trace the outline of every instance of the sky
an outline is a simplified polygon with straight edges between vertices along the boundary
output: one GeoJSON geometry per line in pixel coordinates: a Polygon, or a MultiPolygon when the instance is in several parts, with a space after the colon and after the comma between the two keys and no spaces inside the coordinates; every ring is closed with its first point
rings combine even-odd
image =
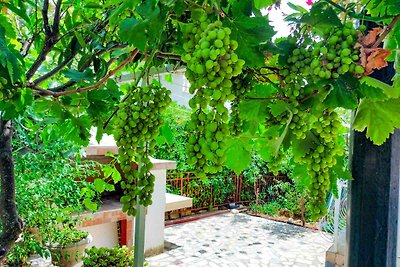
{"type": "Polygon", "coordinates": [[[287,22],[283,20],[284,16],[283,14],[290,14],[295,12],[294,10],[290,8],[287,4],[289,2],[293,3],[293,4],[301,6],[309,10],[309,6],[307,4],[307,0],[291,0],[293,1],[282,0],[281,2],[280,9],[271,8],[273,9],[269,10],[265,10],[262,14],[268,14],[272,26],[274,26],[274,30],[277,32],[275,36],[275,38],[277,38],[287,36],[290,34],[290,27],[289,27],[287,22]]]}

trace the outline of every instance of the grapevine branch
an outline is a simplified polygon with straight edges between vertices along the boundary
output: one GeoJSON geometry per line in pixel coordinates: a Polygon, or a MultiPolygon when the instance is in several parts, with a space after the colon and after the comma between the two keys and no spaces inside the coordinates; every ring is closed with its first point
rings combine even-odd
{"type": "Polygon", "coordinates": [[[384,39],[394,27],[399,20],[400,18],[400,14],[393,18],[393,19],[390,24],[386,27],[384,31],[379,37],[373,45],[372,48],[377,48],[384,39]]]}
{"type": "Polygon", "coordinates": [[[128,64],[135,58],[139,51],[138,49],[134,49],[130,54],[128,58],[124,60],[121,64],[114,69],[110,71],[101,79],[95,84],[90,86],[80,88],[75,90],[67,91],[55,92],[41,88],[35,84],[34,83],[28,84],[27,83],[27,87],[31,88],[40,92],[41,95],[46,95],[56,97],[84,92],[97,89],[101,86],[112,76],[119,71],[125,66],[128,64]]]}

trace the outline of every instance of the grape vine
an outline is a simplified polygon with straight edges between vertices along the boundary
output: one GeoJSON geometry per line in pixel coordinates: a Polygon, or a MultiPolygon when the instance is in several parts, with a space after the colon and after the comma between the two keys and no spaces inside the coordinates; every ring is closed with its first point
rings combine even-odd
{"type": "MultiPolygon", "coordinates": [[[[304,104],[308,98],[329,91],[326,87],[327,81],[332,81],[347,73],[360,78],[364,73],[364,69],[360,64],[360,49],[356,46],[359,31],[365,30],[364,25],[355,30],[352,23],[348,22],[340,27],[329,29],[322,35],[318,35],[306,28],[301,28],[295,31],[287,40],[293,48],[287,57],[280,59],[283,66],[276,71],[279,81],[276,85],[278,89],[281,99],[272,102],[285,101],[286,109],[279,112],[270,110],[266,115],[265,126],[269,128],[277,125],[286,126],[295,139],[302,140],[312,137],[314,148],[303,155],[294,158],[295,162],[307,165],[307,172],[310,179],[309,188],[311,219],[316,220],[326,214],[326,193],[337,180],[337,175],[330,170],[336,163],[336,157],[343,155],[343,151],[338,144],[338,135],[341,125],[340,119],[335,111],[327,107],[322,106],[321,110],[312,110],[309,105],[304,104]]],[[[268,168],[275,173],[279,172],[279,167],[283,152],[279,149],[279,153],[270,157],[268,168]]]]}
{"type": "Polygon", "coordinates": [[[159,134],[159,129],[163,122],[161,115],[170,102],[170,91],[163,87],[153,84],[150,85],[145,87],[133,88],[127,97],[125,101],[120,104],[116,119],[117,128],[114,133],[114,137],[119,147],[118,159],[122,170],[124,172],[126,180],[121,183],[121,186],[124,191],[124,196],[120,198],[123,205],[123,210],[133,217],[136,213],[137,197],[141,205],[147,206],[152,204],[151,196],[154,190],[155,176],[150,172],[152,165],[150,157],[156,144],[155,137],[159,134]],[[139,170],[131,163],[135,162],[139,164],[139,170]]]}

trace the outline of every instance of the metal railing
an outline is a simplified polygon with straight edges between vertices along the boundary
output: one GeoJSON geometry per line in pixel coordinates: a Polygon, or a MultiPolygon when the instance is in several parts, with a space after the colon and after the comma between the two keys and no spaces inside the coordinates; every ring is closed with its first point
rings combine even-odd
{"type": "Polygon", "coordinates": [[[179,195],[190,197],[193,199],[193,206],[189,211],[195,211],[207,209],[214,207],[226,206],[231,203],[241,204],[245,204],[256,200],[257,194],[268,191],[266,190],[275,185],[280,181],[288,181],[288,178],[284,175],[280,175],[276,176],[272,175],[264,175],[256,179],[247,179],[241,175],[239,176],[234,174],[228,175],[219,175],[211,176],[207,179],[201,179],[191,172],[172,172],[168,174],[167,185],[167,192],[179,195]]]}

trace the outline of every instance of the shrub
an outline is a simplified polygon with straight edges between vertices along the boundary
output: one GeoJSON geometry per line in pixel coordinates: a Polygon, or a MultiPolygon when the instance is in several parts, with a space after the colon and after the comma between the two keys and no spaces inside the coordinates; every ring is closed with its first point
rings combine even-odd
{"type": "Polygon", "coordinates": [[[86,255],[83,259],[83,267],[107,267],[111,266],[116,267],[129,267],[133,266],[134,262],[134,256],[133,251],[126,247],[125,246],[121,247],[117,246],[113,248],[103,248],[105,247],[99,248],[94,247],[85,250],[86,255]]]}

